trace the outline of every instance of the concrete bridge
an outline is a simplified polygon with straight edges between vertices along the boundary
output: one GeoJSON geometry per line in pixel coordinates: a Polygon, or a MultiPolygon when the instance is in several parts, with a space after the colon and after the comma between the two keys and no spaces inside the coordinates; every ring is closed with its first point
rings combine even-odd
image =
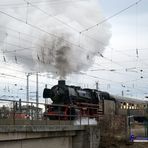
{"type": "Polygon", "coordinates": [[[19,100],[19,101],[0,99],[1,103],[0,110],[0,148],[97,148],[99,147],[100,135],[100,130],[98,125],[90,125],[89,118],[91,117],[84,117],[88,119],[89,120],[85,121],[85,125],[83,125],[82,120],[82,116],[80,116],[78,120],[78,124],[75,124],[75,121],[69,120],[61,120],[61,114],[59,114],[58,120],[50,120],[50,118],[45,118],[44,113],[46,110],[46,105],[42,103],[37,104],[33,102],[27,102],[19,100]]]}
{"type": "Polygon", "coordinates": [[[0,148],[52,148],[97,148],[99,147],[100,135],[100,130],[98,125],[73,125],[73,123],[69,121],[60,121],[59,125],[59,121],[55,121],[51,122],[50,120],[50,124],[45,124],[40,121],[36,121],[32,122],[25,120],[20,122],[15,122],[15,125],[9,124],[12,122],[10,121],[6,121],[5,119],[5,125],[4,123],[2,124],[3,121],[0,121],[1,125],[0,126],[0,148]],[[26,124],[21,124],[21,122],[24,123],[26,122],[26,124]]]}

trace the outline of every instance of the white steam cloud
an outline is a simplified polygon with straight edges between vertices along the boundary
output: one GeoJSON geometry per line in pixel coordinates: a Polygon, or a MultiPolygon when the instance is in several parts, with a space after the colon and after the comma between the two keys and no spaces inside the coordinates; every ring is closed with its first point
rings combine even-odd
{"type": "MultiPolygon", "coordinates": [[[[87,70],[93,63],[95,57],[100,55],[97,53],[102,53],[107,45],[108,45],[111,34],[110,33],[110,27],[106,22],[90,30],[80,33],[83,30],[87,28],[96,24],[104,19],[102,15],[99,7],[98,0],[66,0],[68,1],[62,0],[51,1],[45,0],[41,1],[27,0],[31,3],[26,3],[22,0],[22,6],[21,4],[16,7],[12,7],[8,9],[4,9],[0,8],[3,11],[15,17],[25,21],[26,24],[22,22],[1,14],[0,27],[0,31],[2,32],[0,36],[0,44],[5,60],[10,59],[15,62],[21,63],[30,69],[33,69],[40,72],[53,72],[53,74],[65,78],[69,74],[78,72],[82,70],[87,70]],[[33,3],[35,2],[41,2],[39,3],[33,3]]],[[[16,3],[20,3],[20,0],[16,0],[15,4],[16,3]]],[[[10,0],[6,0],[8,1],[12,3],[10,0]]]]}
{"type": "Polygon", "coordinates": [[[91,119],[87,117],[83,117],[80,119],[75,120],[73,124],[76,125],[97,125],[97,120],[94,118],[91,119]]]}

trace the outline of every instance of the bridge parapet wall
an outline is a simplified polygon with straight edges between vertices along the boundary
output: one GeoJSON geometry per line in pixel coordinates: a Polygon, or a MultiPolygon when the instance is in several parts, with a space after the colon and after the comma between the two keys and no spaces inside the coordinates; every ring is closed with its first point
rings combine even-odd
{"type": "Polygon", "coordinates": [[[66,148],[98,148],[99,146],[100,134],[100,130],[98,126],[97,125],[91,126],[92,125],[87,126],[83,126],[67,125],[1,125],[0,128],[0,146],[1,146],[5,147],[7,144],[7,148],[9,148],[9,144],[11,148],[26,148],[22,145],[29,147],[30,143],[33,147],[39,148],[43,146],[43,142],[39,143],[37,142],[43,140],[45,144],[44,147],[49,148],[62,148],[61,144],[61,140],[63,140],[64,145],[62,146],[66,148]],[[50,141],[50,144],[56,142],[60,144],[58,145],[55,143],[56,146],[47,145],[47,141],[50,141]],[[21,147],[20,144],[20,140],[21,142],[21,147]],[[35,140],[37,141],[35,144],[35,140]],[[14,142],[14,147],[13,145],[14,142]],[[18,146],[15,145],[17,144],[18,146]]]}

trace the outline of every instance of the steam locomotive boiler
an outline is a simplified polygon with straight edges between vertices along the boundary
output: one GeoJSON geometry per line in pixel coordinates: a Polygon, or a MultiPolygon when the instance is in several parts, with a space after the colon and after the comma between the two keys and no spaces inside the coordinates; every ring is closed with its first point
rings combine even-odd
{"type": "Polygon", "coordinates": [[[59,80],[57,85],[54,86],[50,89],[45,88],[43,93],[43,97],[46,98],[52,98],[50,99],[54,102],[50,105],[47,105],[46,107],[46,111],[44,116],[50,119],[64,119],[64,120],[68,119],[72,119],[72,120],[79,116],[86,116],[93,117],[98,115],[98,114],[103,112],[102,109],[101,101],[100,97],[105,95],[107,96],[108,94],[92,89],[82,89],[81,87],[73,86],[66,85],[64,80],[59,80]]]}

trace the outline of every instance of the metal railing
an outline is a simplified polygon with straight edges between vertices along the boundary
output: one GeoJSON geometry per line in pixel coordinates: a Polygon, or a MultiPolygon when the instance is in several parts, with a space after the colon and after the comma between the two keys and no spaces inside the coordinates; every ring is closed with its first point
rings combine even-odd
{"type": "Polygon", "coordinates": [[[137,114],[132,114],[131,110],[128,111],[127,122],[127,136],[130,142],[147,142],[148,140],[148,112],[147,108],[145,109],[143,109],[142,113],[141,110],[139,110],[142,114],[141,115],[137,114]]]}
{"type": "Polygon", "coordinates": [[[0,99],[0,125],[84,125],[97,124],[99,119],[99,105],[83,103],[75,105],[66,105],[52,104],[38,103],[38,105],[34,102],[29,102],[18,100],[20,101],[10,100],[0,99]]]}

